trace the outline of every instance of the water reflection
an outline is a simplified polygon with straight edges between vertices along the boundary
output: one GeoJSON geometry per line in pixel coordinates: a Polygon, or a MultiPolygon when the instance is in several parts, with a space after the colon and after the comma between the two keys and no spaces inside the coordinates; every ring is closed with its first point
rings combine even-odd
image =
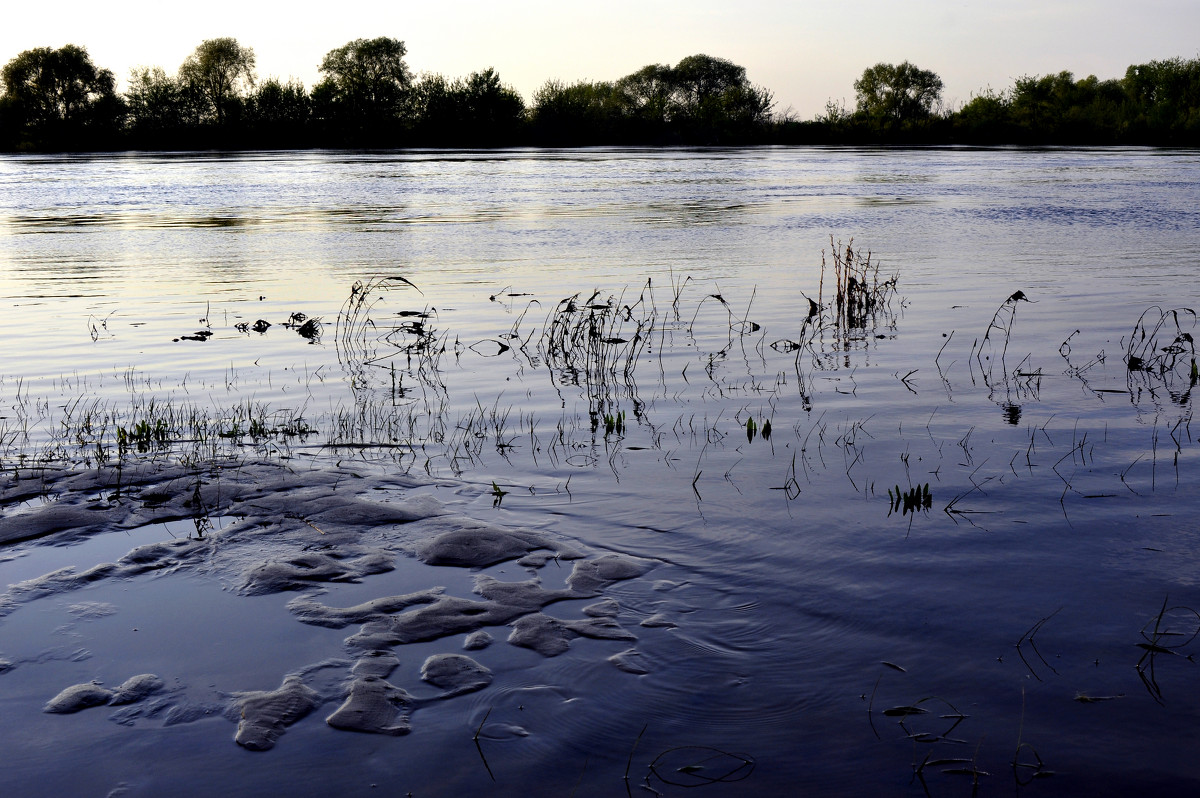
{"type": "MultiPolygon", "coordinates": [[[[964,153],[806,151],[308,154],[231,157],[3,160],[3,228],[51,234],[1,237],[3,295],[44,294],[46,284],[93,296],[11,307],[0,323],[13,348],[0,379],[0,457],[13,486],[30,486],[31,456],[111,464],[115,432],[195,422],[198,432],[171,445],[211,459],[277,458],[298,472],[326,458],[387,473],[397,486],[456,474],[455,499],[496,525],[552,529],[586,546],[655,560],[654,582],[621,590],[618,605],[648,672],[636,678],[580,646],[557,662],[507,667],[573,691],[561,749],[597,751],[621,770],[645,725],[644,762],[665,761],[676,775],[715,748],[720,777],[749,763],[792,762],[798,745],[812,749],[813,784],[869,795],[914,777],[913,743],[945,746],[962,770],[1003,771],[1014,755],[1046,757],[1069,792],[1119,746],[1177,778],[1187,774],[1166,745],[1197,723],[1183,659],[1162,653],[1149,698],[1138,680],[1156,660],[1129,651],[1167,593],[1194,607],[1197,566],[1190,526],[1199,455],[1188,423],[1196,380],[1183,312],[1154,335],[1161,314],[1139,324],[1149,342],[1128,367],[1137,313],[1180,305],[1180,275],[1195,266],[1194,191],[1163,175],[1182,163],[1153,154],[1112,165],[1126,208],[1074,235],[1057,209],[1096,201],[1078,179],[1054,182],[1055,197],[1031,196],[1025,181],[1042,163],[1026,154],[964,153]],[[853,235],[887,256],[880,284],[897,274],[891,305],[838,304],[833,267],[820,271],[821,250],[853,235]],[[1129,696],[1117,720],[1061,711],[1082,673],[1129,696]],[[1039,629],[1039,641],[1054,667],[1032,673],[1010,652],[1039,629]],[[308,341],[283,324],[300,311],[329,323],[308,341]],[[864,162],[895,165],[897,182],[855,179],[864,162]],[[1170,704],[1171,714],[1143,719],[1153,696],[1170,704]],[[203,318],[212,336],[175,344],[203,318]],[[707,684],[703,711],[686,685],[707,684]],[[14,176],[58,169],[40,184],[14,176]],[[1154,253],[1130,244],[1155,238],[1154,253]]],[[[741,786],[766,794],[796,787],[758,767],[741,786]]],[[[514,738],[504,767],[547,761],[514,738]]],[[[450,726],[478,729],[491,694],[450,726]]],[[[919,773],[934,789],[959,777],[928,765],[919,773]]],[[[1094,169],[1094,153],[1061,153],[1053,159],[1094,169]]],[[[164,454],[132,447],[124,468],[164,454]]],[[[480,657],[515,657],[498,643],[480,657]]]]}

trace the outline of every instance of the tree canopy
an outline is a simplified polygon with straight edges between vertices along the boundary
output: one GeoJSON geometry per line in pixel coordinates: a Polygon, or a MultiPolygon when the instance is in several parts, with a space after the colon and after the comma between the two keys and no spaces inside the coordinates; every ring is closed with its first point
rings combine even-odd
{"type": "Polygon", "coordinates": [[[857,101],[857,110],[871,119],[886,125],[901,125],[928,119],[940,105],[943,88],[943,82],[939,76],[931,71],[920,69],[907,60],[898,65],[880,63],[866,69],[854,85],[857,101]]]}
{"type": "Polygon", "coordinates": [[[224,124],[233,109],[239,105],[243,93],[254,85],[256,58],[252,48],[244,47],[231,37],[204,40],[179,68],[179,82],[195,88],[206,105],[202,112],[218,125],[224,124]]]}
{"type": "Polygon", "coordinates": [[[57,49],[42,47],[24,51],[7,63],[0,72],[4,92],[0,99],[0,118],[8,138],[17,139],[28,138],[54,142],[60,146],[68,144],[71,138],[89,134],[93,137],[115,131],[122,114],[122,104],[115,91],[113,72],[95,67],[85,48],[69,44],[57,49]]]}
{"type": "Polygon", "coordinates": [[[532,122],[543,138],[554,141],[591,129],[594,133],[602,131],[621,142],[664,142],[672,140],[708,144],[747,139],[770,121],[771,92],[750,83],[744,68],[725,59],[699,54],[686,57],[674,66],[650,64],[612,83],[578,83],[568,86],[552,80],[535,93],[532,122]],[[602,115],[606,124],[596,127],[597,117],[602,115]]]}
{"type": "Polygon", "coordinates": [[[21,52],[0,69],[0,150],[159,149],[337,146],[403,147],[644,145],[853,144],[1123,144],[1200,146],[1200,59],[1172,58],[1131,65],[1120,78],[1077,77],[1069,71],[1019,77],[1009,89],[979,91],[957,110],[944,106],[942,78],[909,62],[871,65],[854,84],[855,104],[831,100],[817,117],[803,122],[790,112],[774,114],[772,92],[750,82],[745,67],[704,53],[687,56],[674,65],[653,63],[614,80],[566,82],[550,78],[533,94],[530,105],[490,67],[456,78],[431,73],[415,78],[405,61],[406,43],[387,36],[356,39],[326,53],[319,63],[321,79],[310,91],[296,79],[256,78],[254,51],[230,37],[204,40],[172,75],[158,66],[133,68],[120,95],[111,71],[97,67],[82,46],[40,47],[21,52]]]}
{"type": "Polygon", "coordinates": [[[404,109],[412,83],[412,76],[404,60],[407,50],[403,41],[386,37],[357,39],[328,52],[321,61],[319,68],[324,80],[314,89],[314,95],[323,117],[342,126],[353,126],[359,134],[380,135],[393,130],[404,109]]]}

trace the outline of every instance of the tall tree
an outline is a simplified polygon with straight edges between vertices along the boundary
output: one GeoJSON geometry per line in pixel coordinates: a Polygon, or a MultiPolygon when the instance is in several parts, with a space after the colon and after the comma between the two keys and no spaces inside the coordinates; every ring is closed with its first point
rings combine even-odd
{"type": "Polygon", "coordinates": [[[111,134],[119,125],[123,111],[120,99],[116,94],[114,76],[110,70],[96,68],[85,48],[69,44],[57,49],[42,47],[24,51],[8,62],[0,72],[4,90],[3,98],[5,127],[9,138],[26,138],[31,144],[76,147],[89,146],[84,134],[111,134]]]}
{"type": "Polygon", "coordinates": [[[943,83],[939,76],[931,71],[921,69],[906,60],[898,65],[880,63],[865,70],[854,86],[857,96],[857,110],[863,115],[885,127],[908,124],[925,120],[932,116],[941,103],[943,83]]]}
{"type": "Polygon", "coordinates": [[[629,115],[644,124],[654,126],[669,122],[673,106],[673,95],[675,91],[675,75],[670,65],[650,64],[616,81],[616,89],[622,96],[629,115]]]}
{"type": "Polygon", "coordinates": [[[420,143],[438,146],[499,146],[511,144],[526,120],[524,101],[516,91],[502,83],[494,69],[490,68],[450,82],[440,74],[425,74],[413,88],[411,106],[414,116],[414,132],[420,143]]]}
{"type": "Polygon", "coordinates": [[[671,72],[672,82],[680,96],[679,100],[688,105],[697,106],[729,92],[749,86],[745,68],[724,59],[701,54],[697,54],[681,59],[671,72]]]}
{"type": "Polygon", "coordinates": [[[310,97],[298,80],[290,79],[285,83],[273,77],[260,83],[247,99],[245,117],[247,125],[253,136],[255,146],[270,147],[296,146],[306,142],[311,108],[310,97]]]}
{"type": "Polygon", "coordinates": [[[234,109],[240,106],[244,92],[254,86],[256,58],[252,48],[242,46],[232,37],[204,40],[179,68],[179,81],[197,89],[204,102],[203,113],[219,125],[224,125],[234,109]]]}
{"type": "Polygon", "coordinates": [[[668,135],[700,143],[715,143],[733,138],[745,139],[767,120],[773,101],[770,92],[749,82],[745,68],[724,59],[702,54],[682,58],[675,66],[650,65],[619,80],[616,86],[626,98],[629,116],[640,129],[638,135],[655,139],[668,135]]]}
{"type": "Polygon", "coordinates": [[[567,85],[557,80],[549,80],[534,93],[530,111],[532,131],[539,143],[554,145],[578,145],[623,143],[626,117],[626,96],[617,90],[614,83],[582,81],[567,85]]]}
{"type": "Polygon", "coordinates": [[[183,123],[183,97],[179,83],[160,67],[134,67],[128,79],[125,97],[129,112],[129,127],[134,136],[139,139],[149,137],[158,138],[175,132],[183,123]]]}
{"type": "Polygon", "coordinates": [[[459,86],[466,112],[466,122],[481,139],[496,144],[511,143],[511,138],[524,121],[525,109],[524,101],[514,89],[501,83],[498,73],[490,67],[481,72],[474,72],[459,86]]]}
{"type": "Polygon", "coordinates": [[[378,135],[395,126],[402,115],[412,84],[412,76],[404,59],[407,51],[403,41],[386,37],[372,39],[357,39],[327,53],[318,68],[325,79],[314,90],[314,99],[318,100],[324,115],[336,118],[339,126],[354,126],[367,135],[378,135]]]}

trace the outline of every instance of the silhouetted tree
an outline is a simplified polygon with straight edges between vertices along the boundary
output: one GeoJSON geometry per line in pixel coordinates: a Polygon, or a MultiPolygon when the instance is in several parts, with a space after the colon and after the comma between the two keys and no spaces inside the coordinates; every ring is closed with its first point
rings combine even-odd
{"type": "Polygon", "coordinates": [[[745,68],[724,59],[699,54],[683,58],[667,73],[678,104],[685,109],[699,106],[733,92],[749,87],[745,68]]]}
{"type": "Polygon", "coordinates": [[[162,140],[166,135],[177,133],[184,123],[184,97],[179,83],[160,67],[135,67],[131,71],[125,96],[129,114],[128,121],[130,131],[138,141],[150,139],[162,140]]]}
{"type": "Polygon", "coordinates": [[[631,135],[642,141],[660,141],[681,140],[699,143],[716,143],[733,140],[745,142],[755,138],[769,119],[773,100],[770,92],[749,82],[744,68],[725,59],[699,54],[686,57],[674,66],[651,64],[618,80],[615,85],[631,135]]]}
{"type": "Polygon", "coordinates": [[[669,65],[651,64],[619,79],[614,85],[625,107],[625,112],[643,131],[658,133],[672,118],[674,107],[675,80],[673,70],[669,65]]]}
{"type": "Polygon", "coordinates": [[[898,65],[880,63],[865,70],[855,84],[857,113],[882,130],[897,130],[929,119],[940,105],[943,87],[941,78],[931,71],[921,69],[906,61],[898,65]]]}
{"type": "Polygon", "coordinates": [[[452,82],[440,74],[426,73],[412,86],[409,98],[409,105],[418,139],[423,143],[447,136],[460,125],[458,103],[452,82]]]}
{"type": "Polygon", "coordinates": [[[57,147],[72,149],[107,146],[122,122],[124,108],[115,91],[113,72],[95,67],[85,48],[69,44],[57,49],[42,47],[24,51],[7,63],[0,72],[4,90],[0,103],[3,107],[3,130],[0,134],[10,146],[57,147]]]}
{"type": "Polygon", "coordinates": [[[751,135],[755,127],[766,121],[773,102],[770,91],[750,85],[744,68],[724,59],[703,55],[693,55],[683,59],[669,72],[673,85],[674,119],[684,130],[686,138],[704,143],[716,143],[730,138],[744,140],[751,135]]]}
{"type": "Polygon", "coordinates": [[[952,126],[958,139],[972,143],[991,144],[1011,142],[1016,133],[1011,114],[1011,92],[999,93],[989,89],[974,96],[958,111],[952,115],[952,126]]]}
{"type": "Polygon", "coordinates": [[[416,139],[420,143],[432,146],[501,146],[514,143],[525,122],[525,103],[516,91],[502,83],[493,68],[451,82],[439,74],[424,74],[412,90],[411,101],[416,139]]]}
{"type": "Polygon", "coordinates": [[[256,58],[252,48],[241,46],[234,38],[225,37],[214,39],[204,40],[180,67],[178,76],[180,84],[196,89],[202,102],[200,113],[206,122],[210,120],[220,126],[225,125],[229,117],[240,109],[244,92],[254,86],[256,58]]]}
{"type": "Polygon", "coordinates": [[[494,69],[490,67],[481,72],[474,72],[464,81],[456,86],[464,110],[463,119],[471,138],[484,142],[499,144],[510,144],[523,124],[525,116],[525,107],[523,99],[513,88],[502,84],[494,69]]]}
{"type": "Polygon", "coordinates": [[[325,78],[314,88],[313,99],[317,112],[330,127],[342,129],[352,137],[373,139],[396,134],[400,127],[412,82],[412,76],[404,60],[407,51],[404,42],[386,36],[373,39],[356,39],[326,54],[318,69],[325,78]]]}
{"type": "Polygon", "coordinates": [[[302,145],[310,139],[308,129],[311,113],[311,104],[309,96],[301,82],[291,78],[286,84],[274,77],[261,82],[247,98],[244,119],[254,145],[265,147],[288,147],[302,145]]]}
{"type": "Polygon", "coordinates": [[[568,85],[556,80],[549,80],[534,93],[529,115],[532,130],[537,142],[552,145],[580,145],[626,143],[629,138],[627,121],[628,99],[610,82],[581,81],[568,85]]]}

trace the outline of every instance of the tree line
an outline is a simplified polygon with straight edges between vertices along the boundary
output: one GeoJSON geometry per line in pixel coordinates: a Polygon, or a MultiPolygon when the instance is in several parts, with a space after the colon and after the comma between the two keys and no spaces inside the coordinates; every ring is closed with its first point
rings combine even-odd
{"type": "Polygon", "coordinates": [[[528,103],[491,68],[451,80],[439,74],[414,75],[405,61],[405,43],[392,38],[357,39],[327,53],[319,64],[320,81],[308,91],[298,80],[258,79],[254,51],[232,38],[205,39],[171,75],[160,67],[133,68],[125,92],[118,92],[113,73],[94,64],[84,47],[37,48],[20,53],[0,69],[0,150],[69,150],[349,147],[450,147],[799,143],[1146,144],[1188,146],[1200,145],[1200,59],[1172,59],[1131,66],[1120,80],[1077,79],[1070,73],[1018,79],[1010,90],[982,92],[956,110],[944,108],[940,76],[909,63],[873,65],[854,83],[855,107],[830,101],[824,112],[810,121],[774,111],[773,93],[750,82],[744,68],[724,59],[697,54],[671,65],[653,64],[613,81],[546,81],[528,103]]]}
{"type": "Polygon", "coordinates": [[[854,85],[857,99],[853,112],[832,101],[812,123],[794,123],[792,130],[811,141],[849,143],[939,143],[1045,145],[1121,145],[1200,146],[1200,59],[1174,58],[1129,66],[1121,79],[1099,80],[1095,75],[1078,79],[1067,70],[1052,75],[1020,77],[1007,91],[983,90],[956,110],[942,108],[942,82],[937,75],[906,63],[899,65],[879,64],[866,70],[854,85]]]}

